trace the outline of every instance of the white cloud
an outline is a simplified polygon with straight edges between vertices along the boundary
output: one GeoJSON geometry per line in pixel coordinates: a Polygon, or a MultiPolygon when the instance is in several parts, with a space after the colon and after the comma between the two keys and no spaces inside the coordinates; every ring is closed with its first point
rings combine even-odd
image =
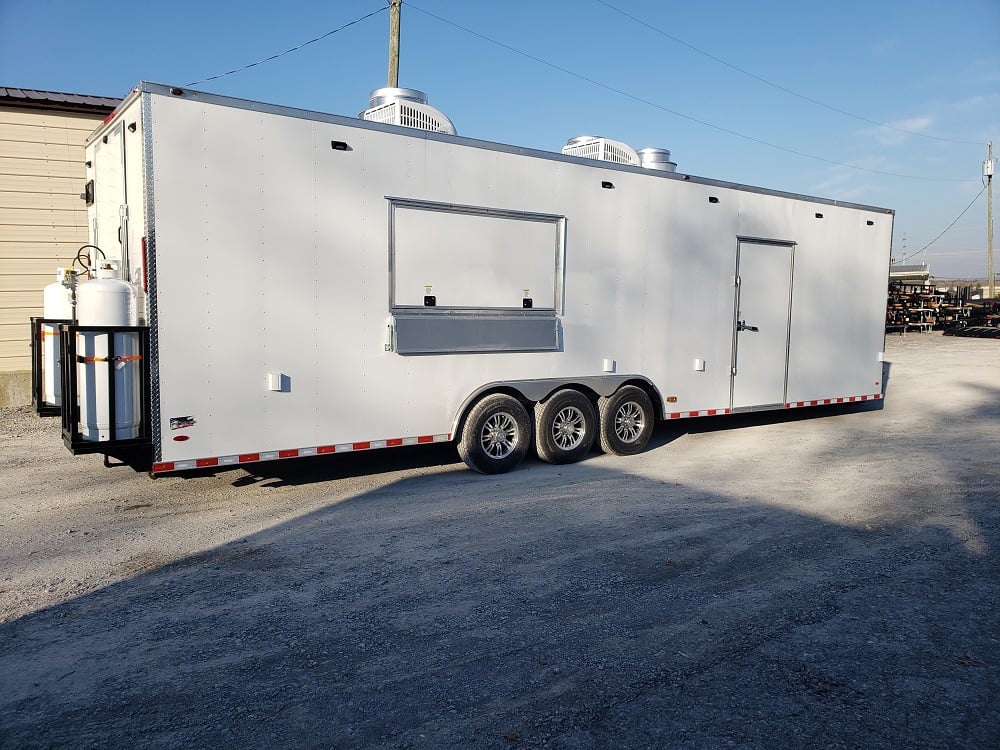
{"type": "Polygon", "coordinates": [[[923,133],[930,128],[934,121],[933,117],[926,115],[902,119],[887,123],[883,126],[867,131],[880,145],[889,146],[903,146],[913,134],[923,133]]]}
{"type": "Polygon", "coordinates": [[[878,175],[866,174],[850,167],[891,171],[892,165],[884,157],[876,156],[871,158],[855,160],[846,165],[832,168],[828,177],[814,186],[812,190],[815,194],[847,201],[859,201],[867,196],[888,193],[886,185],[878,181],[878,175]]]}

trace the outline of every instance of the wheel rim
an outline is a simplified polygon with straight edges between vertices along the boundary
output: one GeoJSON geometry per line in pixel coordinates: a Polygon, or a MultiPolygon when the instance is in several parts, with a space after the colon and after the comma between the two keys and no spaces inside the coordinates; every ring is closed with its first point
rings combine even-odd
{"type": "Polygon", "coordinates": [[[643,432],[645,425],[643,411],[638,403],[632,401],[622,404],[616,413],[614,428],[617,437],[625,443],[635,442],[643,432]]]}
{"type": "Polygon", "coordinates": [[[570,406],[564,408],[557,413],[552,423],[551,434],[554,442],[560,450],[572,450],[581,444],[586,434],[586,424],[585,417],[582,411],[576,407],[570,406]]]}
{"type": "Polygon", "coordinates": [[[481,443],[485,452],[493,459],[502,459],[512,454],[518,442],[516,422],[512,415],[502,412],[493,415],[486,421],[481,433],[481,443]]]}

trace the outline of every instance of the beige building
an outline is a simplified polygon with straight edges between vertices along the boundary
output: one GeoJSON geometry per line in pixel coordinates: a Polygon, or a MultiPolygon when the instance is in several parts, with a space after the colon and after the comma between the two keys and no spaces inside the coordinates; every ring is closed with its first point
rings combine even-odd
{"type": "Polygon", "coordinates": [[[53,281],[57,267],[70,265],[79,247],[87,243],[87,215],[84,201],[80,197],[85,184],[84,140],[119,103],[118,99],[0,87],[0,406],[16,406],[31,403],[29,317],[42,315],[42,288],[53,281]]]}

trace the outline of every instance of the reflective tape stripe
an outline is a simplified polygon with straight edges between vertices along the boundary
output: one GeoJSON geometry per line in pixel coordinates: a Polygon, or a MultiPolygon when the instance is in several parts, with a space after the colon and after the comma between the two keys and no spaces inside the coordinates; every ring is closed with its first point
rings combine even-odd
{"type": "Polygon", "coordinates": [[[808,401],[790,402],[785,404],[785,409],[797,408],[811,406],[866,402],[870,400],[879,400],[883,398],[881,393],[856,396],[841,397],[821,399],[808,401]]]}
{"type": "Polygon", "coordinates": [[[196,468],[236,465],[307,456],[324,455],[335,453],[343,453],[382,448],[446,442],[451,440],[451,434],[439,434],[401,438],[395,438],[382,440],[360,441],[351,443],[252,453],[214,457],[207,457],[182,461],[153,463],[152,473],[164,473],[196,468]]]}
{"type": "Polygon", "coordinates": [[[714,409],[700,410],[684,412],[672,412],[667,415],[667,420],[678,419],[730,414],[731,410],[728,408],[718,408],[714,409]]]}
{"type": "MultiPolygon", "coordinates": [[[[882,398],[882,394],[867,395],[820,399],[785,403],[784,408],[788,409],[831,404],[863,402],[870,400],[877,400],[882,398]]],[[[671,420],[706,416],[727,415],[733,413],[730,408],[668,413],[666,419],[671,420]]]]}

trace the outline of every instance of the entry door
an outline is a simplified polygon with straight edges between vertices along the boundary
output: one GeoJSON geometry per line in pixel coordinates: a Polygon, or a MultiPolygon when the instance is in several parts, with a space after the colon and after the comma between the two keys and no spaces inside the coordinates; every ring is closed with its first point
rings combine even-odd
{"type": "Polygon", "coordinates": [[[739,241],[736,262],[736,286],[732,382],[732,408],[781,404],[785,401],[794,245],[787,243],[771,243],[759,241],[739,241]]]}
{"type": "Polygon", "coordinates": [[[96,178],[95,202],[96,206],[96,225],[94,234],[95,242],[109,259],[121,260],[123,278],[128,279],[128,255],[125,251],[127,232],[127,216],[125,168],[124,124],[120,123],[96,145],[94,154],[96,178]]]}

